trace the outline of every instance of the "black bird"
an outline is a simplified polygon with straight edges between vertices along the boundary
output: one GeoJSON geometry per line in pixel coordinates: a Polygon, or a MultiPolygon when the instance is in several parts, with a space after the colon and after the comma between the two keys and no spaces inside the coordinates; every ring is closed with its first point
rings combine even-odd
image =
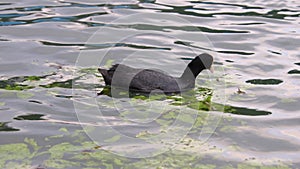
{"type": "Polygon", "coordinates": [[[213,57],[206,53],[204,53],[195,57],[187,66],[183,73],[180,77],[173,77],[162,72],[157,70],[145,69],[138,69],[130,67],[125,65],[119,64],[115,64],[109,70],[99,68],[98,70],[102,75],[104,79],[106,86],[110,86],[114,87],[123,88],[135,92],[149,93],[155,90],[159,90],[165,93],[178,93],[189,90],[193,89],[195,86],[195,80],[198,75],[202,70],[207,69],[211,69],[213,61],[213,57]]]}

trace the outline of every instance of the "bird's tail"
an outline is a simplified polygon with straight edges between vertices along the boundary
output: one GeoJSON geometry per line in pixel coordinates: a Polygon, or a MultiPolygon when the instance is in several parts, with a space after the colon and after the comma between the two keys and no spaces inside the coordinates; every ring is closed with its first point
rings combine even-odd
{"type": "Polygon", "coordinates": [[[106,85],[110,85],[110,79],[109,81],[110,78],[109,77],[108,70],[104,69],[98,68],[99,73],[100,72],[104,79],[106,85]]]}

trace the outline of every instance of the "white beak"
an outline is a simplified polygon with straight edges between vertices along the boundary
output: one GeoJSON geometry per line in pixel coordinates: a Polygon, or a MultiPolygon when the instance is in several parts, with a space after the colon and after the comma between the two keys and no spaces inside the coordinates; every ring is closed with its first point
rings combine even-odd
{"type": "Polygon", "coordinates": [[[214,73],[214,69],[212,65],[209,70],[211,73],[214,73]]]}

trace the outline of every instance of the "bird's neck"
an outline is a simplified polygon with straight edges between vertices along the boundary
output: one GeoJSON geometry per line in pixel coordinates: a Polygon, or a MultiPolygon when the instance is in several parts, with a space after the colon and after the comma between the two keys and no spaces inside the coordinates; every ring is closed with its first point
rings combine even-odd
{"type": "Polygon", "coordinates": [[[200,64],[196,64],[193,62],[194,60],[192,62],[188,64],[188,65],[179,79],[183,80],[187,80],[191,79],[195,80],[195,79],[202,70],[203,70],[205,69],[200,66],[198,65],[200,64]]]}
{"type": "Polygon", "coordinates": [[[178,79],[179,84],[181,87],[182,88],[193,88],[195,84],[195,77],[191,70],[187,67],[183,73],[178,79]]]}
{"type": "Polygon", "coordinates": [[[188,88],[193,88],[195,85],[195,80],[199,73],[203,70],[204,70],[204,66],[201,66],[202,62],[199,62],[199,58],[195,58],[190,62],[182,74],[179,79],[178,78],[180,84],[188,88]]]}

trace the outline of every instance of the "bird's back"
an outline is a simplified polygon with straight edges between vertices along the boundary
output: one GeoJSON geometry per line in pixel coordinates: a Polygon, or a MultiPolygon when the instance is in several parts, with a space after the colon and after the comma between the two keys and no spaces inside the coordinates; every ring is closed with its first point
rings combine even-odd
{"type": "Polygon", "coordinates": [[[171,76],[163,72],[158,70],[146,69],[139,69],[133,68],[125,65],[119,64],[117,64],[112,66],[109,70],[103,69],[99,69],[99,71],[102,75],[105,81],[106,85],[110,85],[114,87],[119,87],[132,90],[132,91],[145,92],[150,92],[154,90],[161,90],[165,92],[178,92],[179,90],[178,82],[177,81],[178,79],[171,76]]]}
{"type": "Polygon", "coordinates": [[[166,73],[160,71],[148,69],[144,69],[137,73],[133,78],[130,84],[130,88],[133,90],[141,91],[146,92],[150,92],[154,90],[160,90],[166,92],[175,92],[179,90],[177,79],[178,78],[175,78],[166,74],[166,73]]]}

